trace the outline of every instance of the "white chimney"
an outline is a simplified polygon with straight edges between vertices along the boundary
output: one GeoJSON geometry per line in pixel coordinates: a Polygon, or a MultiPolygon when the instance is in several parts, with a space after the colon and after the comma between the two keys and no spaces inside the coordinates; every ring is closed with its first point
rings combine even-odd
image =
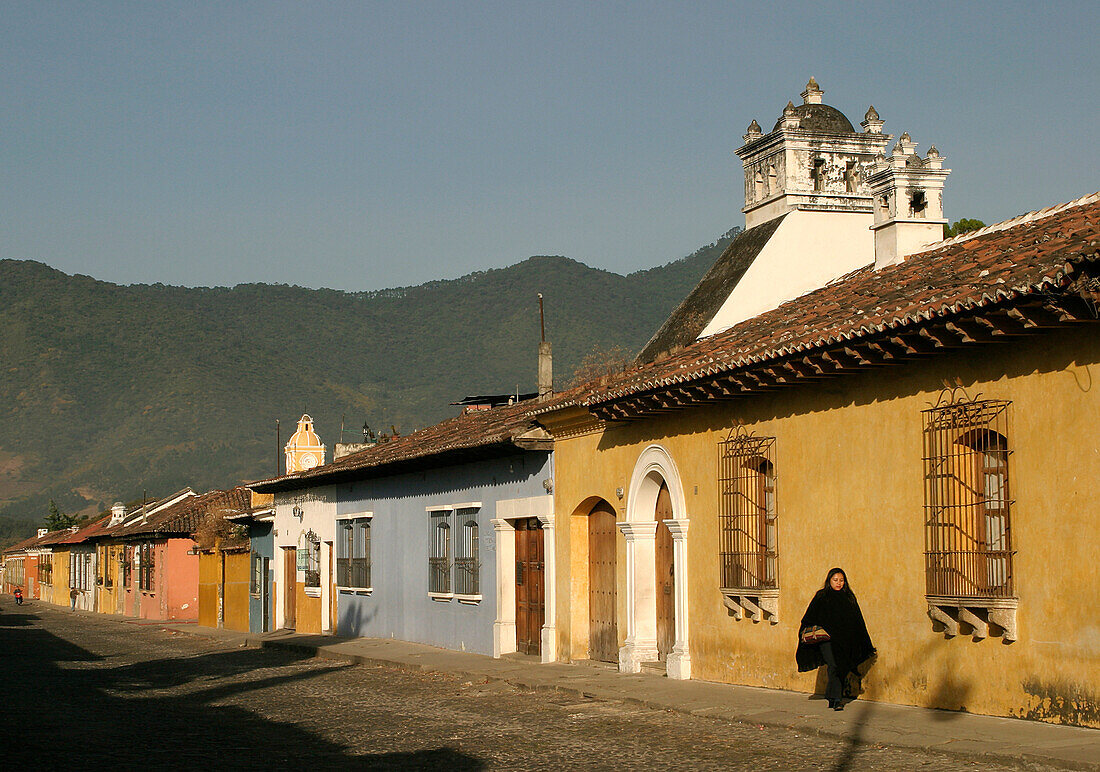
{"type": "Polygon", "coordinates": [[[40,538],[45,536],[49,532],[47,528],[40,528],[38,529],[37,530],[37,538],[40,538]]]}

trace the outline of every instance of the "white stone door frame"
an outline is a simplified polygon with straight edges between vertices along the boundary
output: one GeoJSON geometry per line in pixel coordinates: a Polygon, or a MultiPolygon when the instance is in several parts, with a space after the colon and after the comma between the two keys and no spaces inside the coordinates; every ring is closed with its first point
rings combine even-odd
{"type": "Polygon", "coordinates": [[[544,575],[544,623],[540,632],[541,663],[557,661],[556,619],[557,615],[556,590],[556,539],[553,495],[497,501],[496,517],[491,520],[494,527],[496,562],[496,616],[493,629],[493,656],[497,658],[517,651],[516,628],[515,565],[515,520],[536,517],[543,525],[544,575]]]}
{"type": "Polygon", "coordinates": [[[674,540],[673,568],[674,572],[675,643],[666,660],[666,672],[670,679],[690,679],[687,561],[687,535],[689,522],[680,474],[668,450],[657,443],[646,448],[640,455],[632,473],[626,507],[626,521],[617,524],[626,539],[626,586],[627,636],[619,653],[620,672],[636,673],[640,671],[642,663],[657,660],[655,541],[657,522],[654,518],[657,498],[662,481],[668,487],[674,516],[664,521],[674,540]]]}

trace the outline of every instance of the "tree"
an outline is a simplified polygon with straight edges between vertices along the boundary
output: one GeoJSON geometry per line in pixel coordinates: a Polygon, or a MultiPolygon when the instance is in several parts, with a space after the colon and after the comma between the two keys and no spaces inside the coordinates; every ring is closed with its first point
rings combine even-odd
{"type": "Polygon", "coordinates": [[[944,225],[944,239],[949,238],[980,229],[986,225],[983,221],[976,219],[971,219],[963,218],[950,225],[944,225]]]}
{"type": "Polygon", "coordinates": [[[53,499],[49,499],[49,511],[45,518],[46,527],[51,531],[55,531],[70,527],[78,523],[79,518],[73,515],[66,514],[60,510],[53,499]]]}

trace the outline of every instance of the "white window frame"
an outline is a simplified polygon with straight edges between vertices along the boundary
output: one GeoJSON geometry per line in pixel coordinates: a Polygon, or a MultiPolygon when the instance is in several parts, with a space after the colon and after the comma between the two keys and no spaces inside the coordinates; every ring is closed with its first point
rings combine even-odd
{"type": "Polygon", "coordinates": [[[336,531],[334,547],[336,554],[336,589],[341,592],[369,595],[373,592],[372,552],[373,548],[373,512],[342,516],[336,519],[336,531]],[[342,584],[339,580],[341,575],[340,560],[349,559],[365,559],[369,579],[365,586],[342,584]],[[349,549],[345,535],[346,528],[352,528],[352,551],[362,551],[363,555],[346,555],[349,549]]]}
{"type": "MultiPolygon", "coordinates": [[[[453,599],[466,604],[477,604],[483,599],[481,594],[460,594],[454,592],[456,584],[456,544],[463,536],[455,530],[463,525],[456,520],[460,513],[472,510],[476,512],[482,508],[482,502],[462,502],[454,504],[425,506],[429,523],[429,540],[428,551],[429,563],[428,596],[435,601],[448,602],[453,599]],[[434,561],[445,560],[446,590],[433,589],[433,580],[439,570],[434,561]],[[441,539],[437,536],[440,528],[446,528],[446,538],[441,539]]],[[[479,586],[480,590],[480,564],[479,566],[479,586]]],[[[480,534],[480,522],[478,529],[480,534]]]]}

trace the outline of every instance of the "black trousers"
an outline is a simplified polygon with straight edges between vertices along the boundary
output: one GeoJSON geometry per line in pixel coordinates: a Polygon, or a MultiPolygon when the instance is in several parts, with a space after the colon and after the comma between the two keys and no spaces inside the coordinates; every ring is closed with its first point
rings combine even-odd
{"type": "Polygon", "coordinates": [[[847,671],[841,672],[836,662],[832,648],[831,642],[827,641],[820,644],[820,651],[826,664],[828,677],[825,695],[830,702],[842,700],[843,695],[843,685],[848,675],[847,671]]]}

